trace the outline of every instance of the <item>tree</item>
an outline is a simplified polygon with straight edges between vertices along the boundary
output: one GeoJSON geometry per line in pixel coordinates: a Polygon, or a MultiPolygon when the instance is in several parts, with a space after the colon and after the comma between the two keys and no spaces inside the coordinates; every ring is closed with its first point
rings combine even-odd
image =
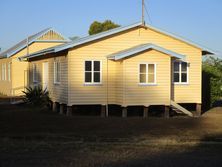
{"type": "Polygon", "coordinates": [[[102,23],[97,21],[95,21],[90,25],[89,32],[88,30],[89,35],[92,35],[102,32],[115,28],[119,27],[121,25],[116,24],[110,20],[107,20],[103,22],[102,23]]]}
{"type": "Polygon", "coordinates": [[[210,57],[204,61],[203,64],[203,99],[203,103],[208,103],[206,104],[208,108],[218,104],[218,102],[221,102],[222,94],[222,60],[221,60],[217,58],[210,57]]]}

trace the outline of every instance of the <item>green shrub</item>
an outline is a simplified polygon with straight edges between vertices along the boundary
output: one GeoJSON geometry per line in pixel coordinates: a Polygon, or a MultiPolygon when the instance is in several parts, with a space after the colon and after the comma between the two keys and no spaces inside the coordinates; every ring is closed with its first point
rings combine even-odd
{"type": "Polygon", "coordinates": [[[45,106],[49,103],[50,99],[49,96],[49,92],[45,89],[46,90],[41,89],[43,88],[39,86],[37,87],[33,87],[35,88],[29,87],[25,89],[27,90],[22,92],[25,94],[25,102],[29,104],[31,104],[35,106],[45,106]]]}

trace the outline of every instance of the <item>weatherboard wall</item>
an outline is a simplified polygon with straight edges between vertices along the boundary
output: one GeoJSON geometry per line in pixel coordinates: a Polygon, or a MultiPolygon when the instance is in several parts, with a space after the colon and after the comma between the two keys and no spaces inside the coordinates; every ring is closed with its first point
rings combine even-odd
{"type": "Polygon", "coordinates": [[[47,89],[49,92],[50,97],[52,101],[61,103],[62,104],[67,104],[68,102],[68,71],[67,73],[68,65],[67,58],[66,54],[55,57],[45,59],[35,60],[30,62],[29,65],[29,85],[33,87],[34,86],[43,86],[43,63],[48,62],[48,85],[47,89]],[[59,61],[61,65],[61,72],[60,83],[54,83],[54,61],[59,61]],[[36,64],[37,70],[37,82],[34,82],[33,79],[33,64],[36,64]]]}
{"type": "MultiPolygon", "coordinates": [[[[27,48],[25,48],[23,49],[11,57],[9,58],[0,59],[0,64],[2,64],[5,62],[11,62],[11,81],[9,82],[4,81],[0,80],[0,92],[2,92],[4,94],[11,96],[11,95],[14,96],[20,95],[23,93],[22,92],[27,85],[28,79],[28,74],[27,76],[28,70],[28,62],[23,62],[18,60],[18,58],[27,54],[27,48]]],[[[29,52],[30,54],[44,49],[62,44],[64,43],[52,42],[34,42],[36,43],[32,43],[29,47],[29,52]]]]}
{"type": "MultiPolygon", "coordinates": [[[[189,84],[183,85],[173,85],[173,100],[179,103],[201,103],[201,61],[202,59],[201,50],[181,41],[160,33],[148,28],[136,28],[93,42],[80,46],[76,48],[70,49],[68,56],[68,88],[69,96],[68,105],[83,104],[106,104],[107,100],[107,78],[109,83],[108,94],[108,102],[111,104],[130,105],[145,104],[137,100],[141,89],[138,85],[138,77],[135,76],[138,71],[135,66],[139,67],[136,58],[127,59],[124,66],[124,62],[113,62],[109,61],[108,65],[109,73],[107,77],[107,56],[116,52],[133,47],[140,44],[151,43],[183,55],[186,55],[186,60],[190,63],[189,76],[189,84]],[[102,85],[84,85],[84,60],[102,60],[102,85]],[[134,76],[129,84],[123,82],[124,77],[125,77],[133,72],[134,76]],[[132,67],[127,67],[130,63],[135,64],[134,71],[129,71],[132,67]],[[130,86],[139,93],[136,94],[127,89],[130,86]],[[123,71],[125,67],[127,71],[123,71]]],[[[152,89],[159,93],[153,94],[153,99],[159,99],[159,104],[163,102],[166,103],[166,100],[159,95],[163,92],[163,96],[169,97],[167,104],[169,104],[170,97],[168,92],[172,92],[170,90],[169,81],[171,81],[171,76],[168,69],[168,74],[161,76],[158,80],[167,84],[166,88],[157,86],[147,87],[147,93],[152,89]]],[[[162,63],[163,58],[161,54],[153,53],[154,54],[149,56],[155,58],[156,61],[162,63]]],[[[152,103],[157,104],[156,102],[150,101],[148,98],[146,103],[150,104],[152,103]]],[[[170,63],[166,60],[167,65],[171,68],[170,63]]],[[[158,69],[163,72],[165,67],[163,69],[158,69]]],[[[162,66],[166,66],[163,63],[162,66]]]]}

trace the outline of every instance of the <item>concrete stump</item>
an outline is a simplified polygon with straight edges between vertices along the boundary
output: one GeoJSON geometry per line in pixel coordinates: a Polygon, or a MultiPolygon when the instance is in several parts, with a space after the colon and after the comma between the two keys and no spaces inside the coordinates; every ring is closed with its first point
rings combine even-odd
{"type": "Polygon", "coordinates": [[[101,117],[104,118],[106,117],[106,107],[107,106],[103,105],[101,107],[101,117]]]}
{"type": "Polygon", "coordinates": [[[202,105],[200,104],[196,104],[196,111],[198,116],[201,116],[202,112],[202,105]]]}
{"type": "Polygon", "coordinates": [[[72,106],[67,106],[67,110],[66,115],[68,116],[72,116],[72,106]]]}
{"type": "Polygon", "coordinates": [[[60,112],[59,112],[62,116],[64,113],[64,104],[60,104],[60,112]]]}
{"type": "Polygon", "coordinates": [[[149,107],[145,107],[144,105],[143,116],[145,118],[149,117],[148,116],[149,107]]]}
{"type": "Polygon", "coordinates": [[[125,118],[127,117],[127,107],[123,107],[122,110],[122,117],[125,118]]]}
{"type": "Polygon", "coordinates": [[[164,115],[165,118],[169,118],[170,116],[170,107],[169,106],[165,106],[165,110],[164,115]]]}
{"type": "Polygon", "coordinates": [[[52,108],[53,112],[58,112],[58,105],[59,105],[57,102],[53,102],[52,106],[53,104],[52,108]]]}

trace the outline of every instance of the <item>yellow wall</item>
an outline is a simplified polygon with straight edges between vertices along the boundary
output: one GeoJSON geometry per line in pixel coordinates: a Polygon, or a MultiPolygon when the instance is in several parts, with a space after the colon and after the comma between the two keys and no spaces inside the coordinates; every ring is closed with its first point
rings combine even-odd
{"type": "Polygon", "coordinates": [[[0,94],[7,95],[9,95],[11,91],[12,81],[11,83],[12,79],[10,81],[8,78],[8,64],[11,63],[11,59],[0,59],[0,94]],[[6,80],[2,80],[2,65],[5,64],[6,64],[6,80]]]}
{"type": "MultiPolygon", "coordinates": [[[[150,29],[136,28],[120,34],[95,42],[86,45],[81,47],[71,49],[68,56],[69,70],[68,69],[69,83],[69,104],[102,104],[106,103],[106,99],[107,91],[106,86],[107,82],[106,80],[107,76],[106,71],[107,65],[106,60],[106,56],[119,51],[133,47],[140,44],[148,43],[152,43],[186,56],[187,60],[190,64],[189,77],[189,85],[176,85],[172,86],[174,89],[174,100],[179,103],[201,103],[201,61],[202,59],[201,50],[183,42],[150,29]],[[102,85],[98,86],[84,86],[84,73],[83,69],[85,60],[101,60],[103,65],[103,80],[102,85]]],[[[116,62],[109,65],[110,73],[116,73],[114,79],[109,79],[110,85],[115,88],[109,88],[109,92],[111,92],[109,98],[109,102],[117,104],[121,103],[125,105],[130,105],[137,102],[134,102],[135,96],[130,100],[131,97],[125,97],[121,92],[128,87],[128,85],[123,88],[123,81],[120,80],[124,78],[123,71],[124,66],[124,62],[116,62]],[[124,98],[127,100],[124,103],[124,98]]],[[[128,84],[131,85],[138,86],[135,78],[128,84]]],[[[152,98],[155,99],[162,99],[159,93],[152,98]]],[[[159,92],[163,91],[164,88],[158,87],[159,92]]],[[[164,82],[169,82],[166,77],[164,82]]],[[[171,66],[167,59],[169,67],[171,66]]],[[[132,62],[134,59],[132,57],[132,62]]],[[[126,60],[126,65],[128,62],[126,60]]],[[[168,92],[171,90],[167,90],[168,92]]],[[[156,101],[152,103],[156,103],[156,101]]],[[[171,76],[170,79],[171,82],[171,76]]]]}
{"type": "Polygon", "coordinates": [[[65,40],[62,36],[56,33],[52,30],[49,31],[49,32],[39,38],[38,40],[65,40]]]}
{"type": "Polygon", "coordinates": [[[123,105],[127,106],[130,105],[142,105],[146,106],[153,105],[164,105],[162,104],[169,105],[170,103],[170,97],[171,75],[171,66],[170,68],[171,61],[171,57],[167,55],[154,50],[149,51],[128,59],[124,60],[124,73],[125,75],[123,83],[124,83],[124,101],[123,105]],[[139,64],[141,63],[145,63],[156,64],[156,84],[152,85],[144,86],[140,84],[139,83],[139,64]]]}
{"type": "Polygon", "coordinates": [[[68,102],[68,86],[67,67],[67,58],[65,54],[64,56],[62,56],[54,58],[48,58],[46,59],[33,61],[29,63],[29,81],[30,86],[33,86],[38,85],[43,86],[43,82],[42,84],[43,78],[43,63],[48,62],[48,77],[49,75],[48,82],[48,86],[47,88],[50,94],[50,97],[52,101],[56,101],[61,103],[63,104],[67,104],[68,102]],[[54,84],[54,62],[55,60],[60,62],[61,64],[61,80],[60,84],[54,84]],[[37,74],[38,72],[37,78],[38,82],[36,83],[33,82],[33,66],[34,62],[37,66],[37,74]]]}
{"type": "MultiPolygon", "coordinates": [[[[94,42],[70,49],[67,55],[62,55],[61,58],[64,57],[63,66],[64,87],[61,85],[56,85],[51,84],[50,86],[52,100],[62,103],[66,102],[68,105],[101,104],[106,104],[108,99],[109,104],[117,104],[125,106],[130,105],[169,105],[171,98],[173,92],[173,100],[179,103],[201,103],[201,61],[202,59],[201,50],[188,44],[150,29],[136,28],[125,32],[94,42]],[[171,68],[171,64],[172,58],[165,54],[153,50],[142,53],[130,58],[118,61],[107,60],[106,56],[122,50],[146,43],[152,43],[180,54],[185,55],[190,65],[189,74],[189,84],[185,85],[175,85],[171,84],[172,75],[171,68]],[[155,62],[157,65],[157,85],[153,86],[142,86],[138,85],[138,64],[141,62],[155,62]],[[102,85],[84,85],[84,62],[87,60],[98,60],[102,61],[102,85]],[[107,81],[109,86],[107,90],[107,81]],[[107,75],[107,67],[109,72],[107,75]],[[55,92],[56,89],[59,93],[55,92]],[[107,94],[109,95],[107,100],[107,94]]],[[[52,57],[44,60],[51,62],[52,57]]],[[[53,83],[53,77],[50,78],[50,83],[53,83]]],[[[52,66],[49,70],[53,71],[52,66]]],[[[41,63],[41,60],[35,62],[41,63]]]]}
{"type": "MultiPolygon", "coordinates": [[[[14,55],[10,58],[8,58],[0,59],[0,64],[1,64],[6,61],[7,62],[11,62],[11,82],[9,83],[5,81],[1,81],[0,79],[0,92],[2,92],[7,95],[12,96],[10,95],[14,96],[21,95],[23,90],[24,90],[27,85],[28,79],[28,74],[27,76],[28,70],[28,62],[22,62],[18,60],[18,58],[27,54],[27,49],[25,48],[23,49],[14,55]]],[[[62,44],[63,43],[51,42],[35,42],[29,46],[29,52],[30,54],[44,49],[62,44]]]]}

